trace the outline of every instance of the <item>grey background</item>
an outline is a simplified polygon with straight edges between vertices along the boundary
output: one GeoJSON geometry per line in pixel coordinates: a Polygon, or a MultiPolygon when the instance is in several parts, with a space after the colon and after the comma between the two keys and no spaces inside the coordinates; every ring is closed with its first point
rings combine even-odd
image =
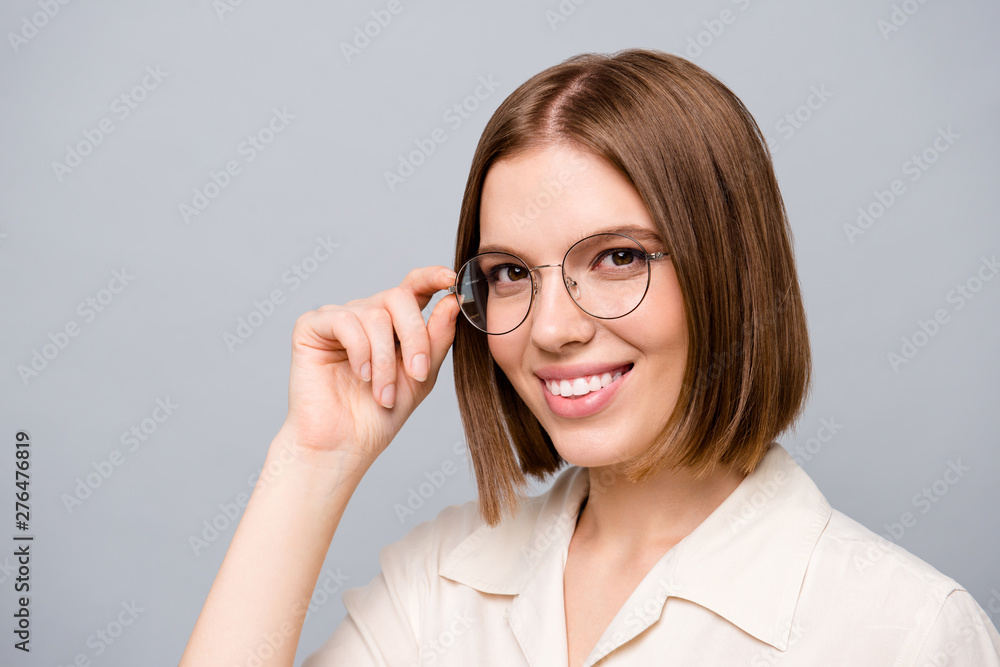
{"type": "MultiPolygon", "coordinates": [[[[289,342],[294,320],[304,311],[388,289],[417,265],[450,264],[460,200],[476,140],[495,106],[527,77],[576,53],[644,46],[692,57],[742,98],[769,139],[791,221],[814,353],[815,375],[808,408],[795,430],[781,438],[836,508],[892,539],[966,586],[997,623],[1000,609],[1000,457],[997,430],[1000,279],[974,282],[982,261],[1000,251],[996,198],[998,3],[985,1],[804,3],[786,0],[686,3],[563,1],[564,21],[550,24],[560,2],[401,2],[402,9],[350,62],[341,50],[387,3],[230,2],[138,3],[69,3],[43,21],[39,1],[13,0],[0,8],[0,89],[3,94],[0,175],[0,405],[0,507],[1,663],[65,666],[82,653],[96,665],[174,664],[178,660],[236,525],[224,512],[246,494],[287,409],[289,342]],[[32,653],[27,657],[11,647],[14,434],[22,428],[31,433],[32,653]],[[203,212],[185,223],[178,208],[233,158],[242,169],[203,212]],[[393,192],[383,176],[438,127],[448,138],[393,192]],[[285,298],[245,342],[230,350],[223,337],[276,288],[285,298]],[[106,117],[115,128],[61,181],[52,167],[106,117]],[[845,230],[897,178],[906,191],[852,244],[845,230]],[[295,117],[252,162],[238,152],[239,143],[266,126],[275,107],[295,117]],[[340,245],[296,290],[282,276],[312,254],[318,236],[340,245]],[[948,127],[958,136],[914,182],[904,165],[948,127]],[[148,65],[168,74],[124,119],[112,102],[141,83],[148,65]],[[457,128],[443,116],[491,75],[499,86],[457,128]],[[152,415],[158,398],[179,406],[132,452],[120,439],[152,415]],[[77,305],[101,293],[122,268],[135,279],[89,322],[77,305]],[[894,369],[889,360],[941,308],[948,318],[906,363],[894,369]],[[80,329],[42,370],[23,379],[20,370],[72,321],[80,329]],[[116,449],[122,463],[79,505],[64,500],[116,449]],[[94,639],[132,601],[143,611],[110,646],[94,639]],[[952,289],[970,282],[980,290],[959,309],[952,289]],[[954,483],[939,482],[952,462],[968,468],[954,483]],[[44,25],[23,44],[9,35],[26,31],[24,20],[44,25]],[[907,21],[885,36],[879,26],[896,12],[907,21]],[[916,521],[898,536],[887,532],[908,511],[916,521]],[[192,547],[212,522],[222,526],[214,540],[192,547]],[[837,423],[836,434],[821,430],[823,418],[837,423]],[[797,129],[782,119],[799,111],[797,129]],[[937,502],[918,500],[927,487],[937,502]]],[[[475,497],[466,461],[452,447],[463,440],[448,358],[436,388],[360,486],[333,542],[321,582],[338,568],[348,587],[365,584],[377,571],[377,551],[444,507],[475,497]],[[394,506],[450,460],[459,467],[414,515],[400,519],[394,506]]],[[[317,648],[345,615],[338,593],[317,595],[300,643],[298,660],[317,648]]]]}

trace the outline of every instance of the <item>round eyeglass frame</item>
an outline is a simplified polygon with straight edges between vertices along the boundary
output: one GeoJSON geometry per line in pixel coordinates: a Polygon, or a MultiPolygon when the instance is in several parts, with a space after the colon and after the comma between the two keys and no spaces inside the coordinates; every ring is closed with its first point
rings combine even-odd
{"type": "Polygon", "coordinates": [[[503,335],[511,332],[518,328],[527,318],[539,289],[539,285],[535,278],[535,271],[542,268],[560,267],[564,286],[576,306],[585,313],[598,319],[608,320],[621,318],[633,312],[643,301],[648,291],[651,279],[652,267],[651,263],[646,263],[647,279],[642,295],[633,307],[623,314],[610,317],[604,317],[593,314],[584,309],[573,295],[570,283],[576,286],[576,282],[566,276],[564,265],[569,255],[577,245],[599,236],[618,236],[627,239],[635,244],[642,252],[646,261],[651,262],[665,258],[670,254],[666,252],[647,253],[645,247],[637,240],[625,234],[614,232],[601,232],[581,239],[573,244],[566,252],[561,263],[541,265],[533,267],[528,267],[528,263],[513,253],[501,252],[494,252],[480,253],[472,257],[465,262],[456,274],[456,283],[448,288],[447,293],[454,294],[464,317],[475,329],[489,335],[503,335]],[[462,276],[469,264],[480,257],[490,254],[505,254],[515,258],[528,270],[531,283],[531,294],[528,306],[523,317],[516,325],[504,332],[489,332],[482,328],[472,320],[462,307],[462,303],[459,299],[459,277],[462,276]]]}

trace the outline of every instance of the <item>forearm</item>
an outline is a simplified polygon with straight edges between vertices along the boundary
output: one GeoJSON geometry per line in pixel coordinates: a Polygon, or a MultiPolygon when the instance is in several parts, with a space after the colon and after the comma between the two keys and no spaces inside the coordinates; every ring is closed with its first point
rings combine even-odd
{"type": "Polygon", "coordinates": [[[353,459],[329,453],[319,454],[298,452],[285,433],[279,433],[270,447],[264,467],[197,622],[182,659],[182,667],[246,664],[254,655],[260,665],[292,665],[307,606],[333,536],[349,500],[368,466],[353,459]]]}

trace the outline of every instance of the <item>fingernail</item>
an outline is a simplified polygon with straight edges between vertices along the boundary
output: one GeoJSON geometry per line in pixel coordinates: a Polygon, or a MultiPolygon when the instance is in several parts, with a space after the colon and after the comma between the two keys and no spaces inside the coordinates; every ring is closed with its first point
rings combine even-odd
{"type": "Polygon", "coordinates": [[[442,272],[442,277],[450,281],[450,282],[454,282],[457,277],[457,275],[454,271],[450,270],[446,270],[442,272]]]}
{"type": "Polygon", "coordinates": [[[395,397],[395,383],[386,386],[381,393],[381,401],[384,407],[389,408],[393,408],[395,397]]]}
{"type": "Polygon", "coordinates": [[[371,381],[371,365],[369,362],[365,362],[361,368],[361,376],[363,381],[371,381]]]}
{"type": "Polygon", "coordinates": [[[426,355],[420,352],[411,359],[411,366],[415,379],[422,381],[426,379],[428,374],[428,360],[426,355]]]}

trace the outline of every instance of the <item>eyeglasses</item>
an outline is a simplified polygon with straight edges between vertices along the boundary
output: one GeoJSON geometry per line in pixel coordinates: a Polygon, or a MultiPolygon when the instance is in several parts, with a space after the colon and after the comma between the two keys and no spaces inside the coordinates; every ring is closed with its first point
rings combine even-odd
{"type": "Polygon", "coordinates": [[[472,257],[458,271],[455,284],[448,289],[448,293],[455,294],[465,318],[479,330],[491,335],[510,333],[526,320],[539,286],[534,272],[542,268],[561,267],[564,286],[578,307],[586,313],[600,319],[617,319],[630,313],[638,307],[648,290],[652,262],[668,256],[665,252],[647,253],[640,243],[627,235],[616,233],[600,233],[580,240],[568,249],[561,264],[552,264],[530,267],[515,255],[502,252],[487,252],[472,257]]]}

